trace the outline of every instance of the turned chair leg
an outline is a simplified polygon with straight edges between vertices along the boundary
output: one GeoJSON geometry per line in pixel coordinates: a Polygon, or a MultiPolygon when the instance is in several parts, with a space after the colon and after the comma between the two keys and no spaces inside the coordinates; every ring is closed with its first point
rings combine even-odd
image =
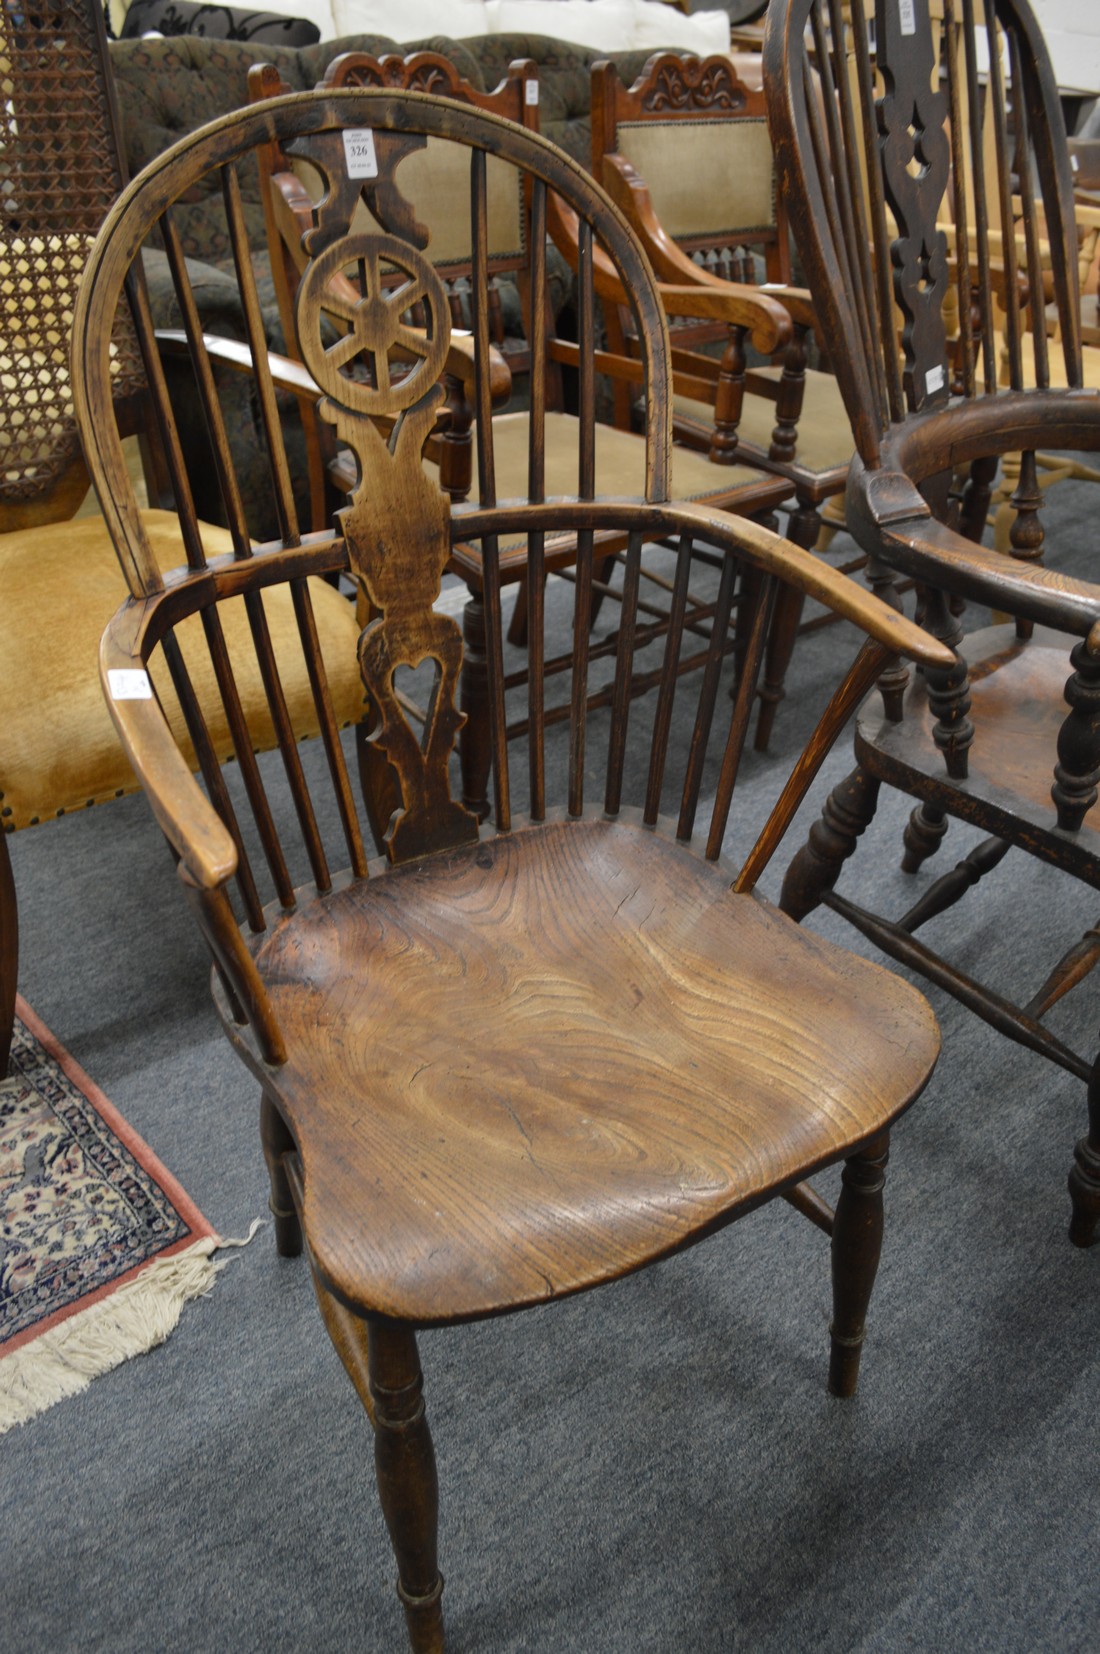
{"type": "Polygon", "coordinates": [[[883,1191],[888,1150],[888,1134],[883,1133],[845,1163],[841,1191],[834,1219],[832,1239],[833,1316],[828,1387],[831,1394],[846,1398],[856,1392],[866,1315],[879,1263],[883,1231],[883,1191]]]}
{"type": "Polygon", "coordinates": [[[793,858],[784,877],[779,906],[789,916],[799,922],[815,908],[834,887],[844,862],[855,851],[859,837],[874,818],[880,790],[880,782],[858,765],[830,794],[824,805],[821,818],[811,829],[806,842],[793,858]]]}
{"type": "Polygon", "coordinates": [[[921,803],[912,812],[903,834],[904,851],[901,869],[908,874],[915,874],[927,859],[934,855],[941,845],[948,828],[948,820],[944,811],[928,803],[921,803]]]}
{"type": "Polygon", "coordinates": [[[422,1396],[423,1381],[414,1333],[397,1323],[372,1318],[369,1324],[368,1353],[369,1388],[374,1410],[376,1475],[381,1503],[398,1566],[398,1593],[403,1604],[412,1654],[443,1654],[444,1640],[441,1600],[443,1584],[437,1561],[438,1490],[435,1459],[422,1396]]]}
{"type": "Polygon", "coordinates": [[[0,829],[0,1080],[7,1076],[14,1029],[17,965],[18,961],[18,914],[13,874],[7,844],[7,835],[0,829]]]}
{"type": "Polygon", "coordinates": [[[1093,1067],[1088,1089],[1089,1130],[1076,1146],[1068,1183],[1072,1206],[1072,1214],[1069,1232],[1071,1241],[1081,1248],[1090,1246],[1094,1241],[1100,1214],[1100,1056],[1093,1067]]]}
{"type": "Polygon", "coordinates": [[[274,1101],[265,1092],[261,1098],[261,1140],[270,1180],[269,1206],[273,1216],[277,1252],[284,1257],[296,1257],[302,1252],[302,1235],[299,1220],[293,1203],[284,1157],[295,1149],[294,1141],[274,1101]]]}
{"type": "Polygon", "coordinates": [[[785,697],[785,679],[793,654],[804,605],[804,594],[793,586],[783,585],[778,590],[767,647],[763,679],[759,692],[760,706],[754,741],[755,751],[763,753],[767,750],[779,704],[785,697]]]}

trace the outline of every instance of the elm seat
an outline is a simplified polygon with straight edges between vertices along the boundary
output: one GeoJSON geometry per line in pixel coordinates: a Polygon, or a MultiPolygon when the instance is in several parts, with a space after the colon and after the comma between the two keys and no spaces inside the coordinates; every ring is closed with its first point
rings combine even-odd
{"type": "MultiPolygon", "coordinates": [[[[104,627],[127,596],[127,588],[101,518],[89,517],[0,536],[0,655],[6,666],[0,678],[0,730],[4,731],[0,771],[0,821],[8,832],[134,791],[138,784],[105,707],[96,669],[98,645],[104,627]],[[44,624],[43,617],[61,616],[64,624],[44,624]]],[[[290,592],[282,586],[265,595],[263,601],[295,736],[302,740],[319,732],[309,684],[291,647],[297,628],[290,592]]],[[[222,619],[247,718],[259,749],[277,744],[242,600],[225,606],[222,619]]],[[[208,655],[196,643],[201,623],[193,618],[179,634],[219,762],[232,756],[233,742],[208,655]]],[[[353,606],[332,587],[314,579],[309,583],[324,657],[335,665],[353,648],[359,629],[353,606]]],[[[176,514],[155,509],[141,514],[160,571],[178,568],[185,556],[176,514]]],[[[330,674],[339,724],[356,724],[363,715],[363,691],[358,675],[335,670],[330,674]]],[[[154,659],[152,676],[170,722],[193,769],[198,765],[167,670],[154,659]]],[[[232,553],[229,531],[202,525],[203,540],[211,557],[232,553]]]]}
{"type": "Polygon", "coordinates": [[[523,826],[507,836],[385,872],[276,919],[256,950],[256,963],[279,1023],[302,1030],[279,1077],[299,1147],[312,1263],[338,1297],[420,1325],[489,1314],[582,1290],[653,1260],[838,1155],[921,1089],[938,1036],[928,1002],[901,980],[799,929],[764,900],[730,891],[730,872],[637,825],[600,820],[523,826]],[[842,1004],[849,1017],[842,1049],[836,1049],[836,1014],[842,1004]]]}

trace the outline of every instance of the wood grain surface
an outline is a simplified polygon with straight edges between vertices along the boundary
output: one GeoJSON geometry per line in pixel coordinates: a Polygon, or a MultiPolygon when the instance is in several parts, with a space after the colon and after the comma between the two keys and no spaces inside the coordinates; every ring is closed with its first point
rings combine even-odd
{"type": "Polygon", "coordinates": [[[304,1168],[306,1225],[316,1266],[332,1289],[354,1305],[418,1323],[455,1320],[556,1297],[637,1267],[882,1129],[921,1089],[937,1051],[935,1023],[925,1001],[900,981],[800,930],[758,899],[731,895],[727,875],[649,831],[620,822],[548,823],[354,885],[277,924],[257,960],[291,1053],[278,1083],[304,1168]]]}

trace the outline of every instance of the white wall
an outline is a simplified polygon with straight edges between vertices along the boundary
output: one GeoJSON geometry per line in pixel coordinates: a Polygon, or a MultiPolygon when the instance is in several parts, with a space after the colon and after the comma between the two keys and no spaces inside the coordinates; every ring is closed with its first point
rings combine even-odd
{"type": "Polygon", "coordinates": [[[1043,29],[1060,86],[1068,90],[1100,93],[1100,3],[1096,0],[1032,0],[1033,9],[1043,29]]]}

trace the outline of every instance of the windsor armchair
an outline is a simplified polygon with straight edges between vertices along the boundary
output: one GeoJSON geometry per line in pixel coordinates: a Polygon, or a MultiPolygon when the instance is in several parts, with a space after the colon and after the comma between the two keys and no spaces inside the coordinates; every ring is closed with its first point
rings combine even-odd
{"type": "MultiPolygon", "coordinates": [[[[745,324],[726,329],[728,342],[720,361],[690,347],[704,340],[698,329],[678,322],[673,338],[679,392],[673,401],[676,438],[719,462],[742,461],[788,479],[796,499],[786,530],[795,543],[811,549],[819,542],[823,507],[843,494],[854,444],[839,389],[831,373],[808,365],[808,347],[817,324],[809,292],[791,286],[790,227],[786,203],[778,189],[763,90],[744,83],[727,57],[697,58],[655,53],[632,86],[624,86],[612,61],[592,68],[592,169],[634,226],[660,278],[669,283],[720,293],[766,277],[768,302],[780,301],[791,318],[792,333],[774,362],[747,366],[745,324]]],[[[766,660],[755,745],[766,750],[802,616],[799,594],[789,589],[779,604],[766,660]]],[[[631,386],[622,385],[616,393],[616,421],[628,426],[633,415],[631,386]]],[[[614,342],[626,345],[619,322],[614,342]]]]}
{"type": "Polygon", "coordinates": [[[1042,1021],[1100,958],[1095,930],[1073,943],[1050,969],[1037,960],[1034,992],[1024,1004],[958,968],[914,934],[1010,856],[1012,909],[1027,897],[1028,856],[1063,869],[1094,890],[1100,885],[1100,847],[1096,819],[1099,585],[1047,568],[1041,494],[1034,484],[1034,449],[1096,450],[1100,443],[1100,396],[1083,388],[1072,177],[1053,76],[1040,32],[1024,0],[945,0],[942,42],[925,0],[877,6],[874,57],[861,6],[848,18],[818,0],[772,0],[766,50],[771,126],[810,284],[832,336],[860,342],[834,361],[860,449],[848,487],[848,522],[872,559],[872,582],[886,595],[897,572],[922,583],[924,621],[956,653],[952,670],[889,671],[856,722],[856,769],[834,792],[784,881],[782,906],[799,919],[825,902],[895,958],[954,995],[1008,1037],[1043,1055],[1088,1086],[1089,1125],[1070,1172],[1073,1241],[1088,1245],[1100,1214],[1100,1093],[1094,1056],[1076,1051],[1042,1021]],[[917,799],[905,837],[903,868],[914,875],[939,848],[952,817],[989,835],[951,871],[916,894],[908,912],[891,921],[835,890],[842,865],[873,818],[883,783],[917,799]],[[980,544],[1001,454],[1024,455],[1009,557],[980,544]],[[1020,223],[1003,210],[995,237],[980,146],[987,107],[999,162],[996,176],[1007,199],[1012,154],[1019,155],[1020,223]],[[1013,618],[963,636],[949,598],[988,606],[1013,618]],[[955,270],[937,222],[950,170],[954,180],[955,270]],[[1022,306],[1021,294],[1043,295],[1045,278],[1060,327],[1058,343],[1049,341],[1043,303],[1022,306]],[[950,282],[957,284],[958,339],[949,358],[943,315],[950,282]],[[827,94],[823,107],[809,95],[808,39],[827,94]],[[997,276],[1003,277],[1003,329],[993,301],[997,276]],[[1049,246],[1049,270],[1041,268],[1040,225],[1049,246]],[[1009,385],[999,384],[1001,351],[1007,356],[1009,385]]]}
{"type": "MultiPolygon", "coordinates": [[[[102,11],[96,0],[46,0],[33,8],[0,8],[0,59],[7,102],[0,170],[0,659],[0,1078],[7,1072],[14,1016],[18,957],[18,908],[7,835],[131,791],[137,784],[102,704],[95,667],[98,635],[127,592],[102,518],[77,514],[89,486],[72,408],[68,358],[73,302],[92,240],[123,181],[102,11]]],[[[111,341],[113,396],[124,430],[139,434],[154,508],[144,519],[154,555],[165,569],[186,560],[185,535],[171,511],[157,509],[170,486],[146,403],[146,375],[135,327],[122,318],[111,341]]],[[[355,634],[354,617],[333,591],[319,598],[319,620],[326,643],[355,634]]],[[[360,716],[363,696],[355,676],[344,673],[337,695],[341,721],[360,716]]],[[[313,713],[292,676],[287,693],[296,730],[308,734],[313,713]]],[[[281,651],[290,609],[277,597],[266,618],[281,651]]],[[[230,649],[245,647],[244,615],[227,618],[230,649]]],[[[214,738],[223,757],[233,749],[224,718],[214,738]]],[[[252,715],[254,683],[245,677],[244,717],[252,715]]]]}
{"type": "MultiPolygon", "coordinates": [[[[526,203],[503,170],[491,166],[484,276],[492,342],[528,378],[514,397],[506,375],[494,379],[488,404],[478,405],[469,353],[452,364],[445,428],[430,456],[453,500],[478,499],[481,482],[474,459],[473,433],[480,419],[493,417],[497,488],[503,496],[523,494],[531,432],[526,403],[533,395],[545,408],[541,434],[547,493],[569,491],[575,475],[576,415],[566,407],[564,372],[577,373],[578,345],[562,335],[549,287],[560,271],[548,263],[543,292],[534,296],[527,287],[526,252],[531,236],[552,231],[577,263],[576,225],[555,196],[548,199],[545,225],[534,227],[526,203]],[[513,283],[522,296],[524,343],[508,349],[502,326],[501,282],[513,283]]],[[[378,86],[432,92],[538,130],[538,81],[534,63],[518,61],[494,92],[479,93],[440,55],[426,52],[380,58],[353,51],[333,60],[319,88],[378,86]]],[[[485,612],[481,546],[456,544],[451,565],[470,590],[462,618],[466,648],[461,700],[468,717],[460,740],[464,801],[480,815],[487,815],[490,750],[484,659],[485,612]]],[[[304,151],[279,157],[270,147],[260,162],[268,177],[269,239],[287,316],[304,266],[303,239],[311,225],[321,184],[304,151]]],[[[674,458],[673,492],[767,521],[791,493],[791,484],[756,467],[680,450],[674,458]]],[[[441,200],[436,247],[428,252],[447,287],[453,322],[467,324],[473,274],[471,234],[445,147],[435,146],[419,158],[441,200]]],[[[636,433],[600,422],[594,430],[596,481],[600,493],[636,493],[643,481],[644,443],[636,433]]],[[[733,293],[701,294],[692,289],[681,301],[700,313],[748,323],[766,349],[790,331],[782,307],[764,295],[750,309],[733,293]]],[[[667,579],[647,561],[642,568],[649,602],[631,693],[647,693],[657,673],[652,659],[668,629],[667,579]]],[[[711,581],[688,588],[682,670],[703,665],[715,587],[711,581]]],[[[508,637],[519,646],[526,637],[525,543],[518,535],[502,548],[501,580],[518,590],[508,637]]],[[[613,558],[625,541],[607,530],[600,537],[605,552],[593,578],[592,619],[605,596],[617,602],[621,586],[611,579],[613,558]]],[[[639,389],[639,363],[606,349],[600,353],[600,373],[639,389]]],[[[546,567],[570,577],[576,536],[560,531],[546,547],[546,567]]],[[[626,298],[612,268],[597,247],[595,253],[600,297],[609,305],[626,298]]],[[[343,327],[355,291],[329,292],[329,319],[343,327]]],[[[538,665],[554,684],[568,671],[569,652],[557,651],[538,665]]],[[[254,98],[269,96],[277,87],[271,72],[255,68],[250,83],[254,98]]],[[[591,644],[597,659],[612,659],[619,639],[615,628],[591,644]]],[[[355,467],[334,460],[327,471],[341,489],[353,485],[355,467]]],[[[576,397],[581,403],[597,394],[597,380],[576,378],[576,397]]],[[[704,546],[697,547],[697,568],[719,560],[704,546]]],[[[561,700],[547,710],[552,719],[567,715],[568,705],[561,700]]],[[[513,676],[522,678],[528,668],[515,666],[513,676]]]]}
{"type": "MultiPolygon", "coordinates": [[[[847,712],[895,649],[946,665],[948,652],[905,619],[767,529],[696,503],[671,503],[667,334],[655,279],[624,221],[584,171],[552,145],[510,123],[428,94],[346,91],[302,94],[238,112],[182,141],[133,183],[104,227],[80,294],[74,388],[92,466],[133,596],[105,633],[100,662],[110,710],[178,860],[179,876],[214,955],[214,995],[229,1037],[258,1082],[278,1246],[287,1255],[306,1247],[324,1322],[374,1425],[377,1475],[414,1649],[442,1648],[434,1464],[421,1393],[416,1331],[541,1304],[614,1278],[688,1245],[774,1195],[784,1195],[832,1234],[835,1286],[830,1387],[852,1392],[879,1245],[886,1130],[925,1085],[937,1052],[936,1028],[923,998],[885,972],[804,934],[752,890],[847,712]],[[133,509],[109,405],[108,329],[145,238],[171,234],[172,205],[208,172],[219,176],[237,243],[236,174],[270,140],[306,146],[327,180],[296,298],[297,345],[323,396],[318,411],[356,456],[359,484],[329,529],[252,550],[242,522],[234,551],[162,578],[133,509]],[[484,224],[488,158],[516,168],[538,224],[554,190],[582,221],[581,374],[592,374],[595,238],[633,299],[648,394],[641,494],[596,498],[592,399],[577,418],[574,484],[559,498],[544,497],[543,405],[535,399],[523,494],[499,497],[493,420],[478,422],[479,501],[453,504],[421,457],[443,401],[450,312],[420,200],[404,195],[401,164],[430,138],[462,147],[474,239],[474,352],[479,400],[488,401],[491,366],[484,224]],[[289,801],[254,788],[255,833],[211,758],[201,792],[144,682],[150,650],[162,649],[201,756],[208,747],[175,632],[193,616],[212,634],[231,596],[288,588],[297,606],[303,661],[316,671],[307,574],[340,571],[363,586],[374,616],[353,649],[379,720],[374,739],[395,773],[398,800],[382,856],[368,865],[356,793],[318,670],[313,678],[328,765],[289,771],[289,801]],[[796,581],[869,634],[735,882],[720,856],[775,588],[796,581]],[[695,680],[688,741],[671,736],[677,695],[675,617],[656,700],[632,704],[628,694],[642,543],[674,537],[680,600],[697,535],[725,554],[708,668],[695,680]],[[541,672],[529,675],[526,761],[506,739],[500,549],[523,535],[532,652],[544,651],[546,546],[562,527],[576,537],[570,725],[556,752],[547,734],[541,672]],[[451,788],[461,631],[434,603],[456,546],[478,543],[483,557],[495,821],[482,827],[451,788]],[[629,592],[609,709],[589,711],[587,608],[601,531],[625,535],[629,592]],[[738,563],[758,571],[737,701],[718,696],[718,671],[738,563]],[[351,333],[333,342],[321,316],[333,273],[352,270],[362,290],[351,333]],[[427,668],[433,681],[423,734],[410,723],[401,691],[411,670],[427,668]],[[836,1218],[803,1183],[813,1169],[846,1161],[836,1218]],[[700,848],[690,843],[706,785],[717,797],[700,848]],[[347,151],[374,156],[362,179],[347,179],[347,151]],[[628,764],[628,725],[647,747],[644,764],[628,764]],[[415,357],[410,371],[391,370],[392,347],[415,357]],[[351,228],[361,194],[375,225],[351,228]],[[423,331],[402,318],[414,302],[427,314],[423,331]]],[[[545,287],[546,237],[528,242],[531,291],[545,287]]],[[[197,382],[207,384],[202,336],[195,337],[197,382]]]]}

